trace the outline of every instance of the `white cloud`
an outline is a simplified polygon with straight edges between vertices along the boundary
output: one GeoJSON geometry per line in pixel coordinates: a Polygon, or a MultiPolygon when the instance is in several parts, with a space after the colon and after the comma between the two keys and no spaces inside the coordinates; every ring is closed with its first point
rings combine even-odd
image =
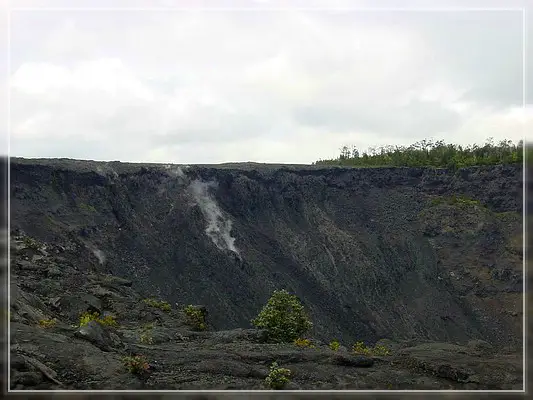
{"type": "MultiPolygon", "coordinates": [[[[503,67],[516,73],[514,48],[505,54],[505,44],[517,38],[507,34],[494,53],[484,40],[483,31],[461,25],[461,38],[454,30],[456,19],[438,16],[433,30],[430,16],[421,21],[404,13],[377,15],[297,12],[229,13],[172,12],[163,13],[48,13],[46,18],[24,13],[14,18],[12,96],[12,155],[193,163],[237,161],[306,162],[334,155],[342,144],[354,143],[360,147],[385,144],[407,144],[429,136],[457,142],[484,141],[487,137],[520,139],[520,120],[507,79],[497,79],[503,67]],[[507,61],[502,67],[492,67],[500,58],[507,61]],[[482,64],[476,63],[482,53],[482,64]]],[[[513,19],[491,19],[483,25],[490,39],[490,28],[506,27],[513,19]]]]}

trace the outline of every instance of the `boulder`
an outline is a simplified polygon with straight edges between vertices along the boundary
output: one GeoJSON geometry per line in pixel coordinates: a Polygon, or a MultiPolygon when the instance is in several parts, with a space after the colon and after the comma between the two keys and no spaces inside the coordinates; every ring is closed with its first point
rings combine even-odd
{"type": "Polygon", "coordinates": [[[82,339],[89,341],[102,350],[107,352],[111,351],[115,348],[120,345],[120,340],[117,335],[113,334],[99,323],[93,320],[82,326],[75,332],[75,336],[82,339]]]}
{"type": "Polygon", "coordinates": [[[78,321],[81,314],[85,312],[96,312],[100,314],[102,313],[102,302],[96,297],[87,293],[76,293],[62,296],[59,302],[59,306],[62,313],[66,315],[70,319],[74,321],[78,321]]]}

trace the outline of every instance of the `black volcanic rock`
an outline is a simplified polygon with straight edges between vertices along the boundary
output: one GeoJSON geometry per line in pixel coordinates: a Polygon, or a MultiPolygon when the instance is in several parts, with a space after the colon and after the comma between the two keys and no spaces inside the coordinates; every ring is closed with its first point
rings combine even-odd
{"type": "MultiPolygon", "coordinates": [[[[270,363],[277,360],[295,370],[294,388],[417,388],[516,387],[521,337],[521,168],[514,166],[468,168],[457,172],[422,168],[331,168],[304,166],[235,165],[186,167],[58,160],[11,160],[11,214],[12,236],[11,284],[12,353],[39,358],[57,373],[62,386],[73,388],[162,388],[260,388],[270,363]],[[299,349],[292,345],[263,344],[262,332],[251,329],[251,322],[275,289],[286,288],[300,297],[315,325],[310,335],[320,344],[317,349],[299,349]],[[364,361],[344,350],[335,355],[326,344],[336,338],[348,349],[357,340],[373,343],[387,337],[408,362],[375,360],[355,377],[347,365],[332,360],[364,361]],[[112,313],[120,324],[115,338],[95,333],[92,342],[80,337],[73,325],[83,310],[112,313]],[[188,304],[204,304],[209,312],[209,331],[195,333],[179,308],[188,304]],[[140,381],[123,369],[122,357],[144,353],[150,360],[151,378],[140,381]],[[484,378],[488,361],[513,370],[512,376],[498,375],[494,384],[484,378]],[[427,351],[417,346],[427,342],[439,346],[457,341],[455,351],[427,351]],[[144,298],[162,298],[172,305],[170,313],[144,303],[144,298]],[[488,342],[496,355],[487,354],[466,345],[474,339],[488,342]],[[39,327],[39,320],[57,318],[57,324],[47,328],[39,327]],[[451,202],[452,196],[464,196],[472,202],[451,202]],[[516,355],[501,355],[508,346],[516,350],[516,355]],[[152,342],[140,342],[149,330],[152,342]],[[214,371],[227,370],[224,379],[214,371]],[[87,363],[75,367],[80,356],[87,363]]],[[[20,376],[12,386],[27,388],[38,386],[36,375],[20,376]]],[[[59,385],[49,380],[42,385],[59,385]]]]}

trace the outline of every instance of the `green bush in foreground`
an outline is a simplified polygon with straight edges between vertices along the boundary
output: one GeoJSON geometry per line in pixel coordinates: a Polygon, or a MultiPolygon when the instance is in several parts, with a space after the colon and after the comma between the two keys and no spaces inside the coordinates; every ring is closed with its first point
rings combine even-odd
{"type": "Polygon", "coordinates": [[[280,343],[288,343],[293,342],[302,336],[312,327],[312,323],[305,312],[303,306],[297,296],[291,294],[285,290],[276,290],[272,295],[257,317],[251,321],[254,326],[258,328],[266,329],[268,334],[269,340],[280,343]]]}
{"type": "Polygon", "coordinates": [[[275,361],[271,366],[269,375],[265,378],[265,382],[268,387],[275,390],[283,389],[284,386],[290,381],[289,377],[291,376],[291,370],[284,368],[280,368],[275,361]]]}
{"type": "Polygon", "coordinates": [[[329,345],[330,349],[334,351],[338,351],[340,347],[340,345],[339,341],[335,340],[334,340],[329,343],[329,345]]]}
{"type": "Polygon", "coordinates": [[[189,305],[184,308],[184,312],[187,318],[187,323],[192,327],[197,330],[202,331],[207,329],[206,312],[202,308],[196,307],[192,305],[189,305]]]}
{"type": "Polygon", "coordinates": [[[127,370],[131,373],[137,375],[141,375],[146,374],[149,370],[150,366],[145,357],[141,355],[137,355],[135,356],[127,356],[123,358],[123,363],[127,370]]]}

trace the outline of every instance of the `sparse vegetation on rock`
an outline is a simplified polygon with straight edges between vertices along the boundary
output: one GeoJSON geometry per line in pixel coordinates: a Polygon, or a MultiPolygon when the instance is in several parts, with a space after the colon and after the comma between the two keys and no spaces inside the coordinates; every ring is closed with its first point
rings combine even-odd
{"type": "Polygon", "coordinates": [[[55,326],[57,323],[57,319],[55,318],[51,318],[53,319],[43,319],[39,320],[38,325],[42,328],[49,328],[55,326]]]}
{"type": "Polygon", "coordinates": [[[154,327],[153,323],[148,323],[150,324],[146,324],[141,327],[141,332],[139,338],[139,342],[145,344],[153,344],[153,337],[152,332],[154,327]]]}
{"type": "Polygon", "coordinates": [[[329,345],[330,349],[334,351],[338,351],[340,347],[340,345],[339,341],[335,340],[334,340],[329,343],[329,345]]]}
{"type": "Polygon", "coordinates": [[[314,345],[310,339],[304,338],[297,338],[294,342],[295,345],[299,347],[306,348],[315,348],[316,346],[314,345]]]}
{"type": "Polygon", "coordinates": [[[265,382],[268,388],[272,389],[277,390],[283,389],[286,385],[286,384],[290,382],[291,372],[288,368],[280,368],[277,362],[273,362],[270,367],[270,371],[267,377],[265,378],[265,382]]]}
{"type": "Polygon", "coordinates": [[[431,200],[431,205],[449,204],[451,205],[458,204],[456,205],[478,206],[482,206],[481,202],[463,195],[453,195],[449,197],[444,197],[442,196],[436,197],[431,200]]]}
{"type": "Polygon", "coordinates": [[[101,317],[98,312],[84,312],[80,317],[79,326],[83,326],[87,325],[90,321],[94,321],[104,326],[117,327],[118,325],[115,316],[108,315],[101,317]]]}
{"type": "Polygon", "coordinates": [[[202,331],[207,329],[207,323],[206,319],[207,317],[207,313],[205,308],[192,305],[189,305],[184,308],[184,312],[187,318],[187,322],[193,329],[197,330],[202,331]]]}
{"type": "Polygon", "coordinates": [[[148,372],[150,367],[148,362],[144,356],[140,355],[136,355],[134,356],[127,356],[123,358],[123,363],[124,365],[130,373],[138,375],[143,375],[148,372]]]}
{"type": "Polygon", "coordinates": [[[361,354],[369,356],[385,356],[390,355],[390,350],[386,346],[377,344],[373,347],[368,347],[361,341],[359,341],[354,344],[352,349],[353,353],[357,354],[361,354]]]}
{"type": "Polygon", "coordinates": [[[297,296],[292,294],[285,290],[276,290],[272,295],[264,307],[256,318],[252,320],[253,325],[267,330],[270,340],[274,342],[284,342],[289,343],[296,340],[311,329],[312,323],[306,313],[303,306],[297,296]]]}
{"type": "Polygon", "coordinates": [[[171,311],[171,307],[169,303],[165,301],[149,298],[143,300],[143,302],[152,307],[157,308],[163,311],[167,312],[171,311]]]}
{"type": "Polygon", "coordinates": [[[94,213],[98,212],[97,211],[95,207],[89,204],[84,203],[80,203],[79,206],[80,209],[94,213]]]}

